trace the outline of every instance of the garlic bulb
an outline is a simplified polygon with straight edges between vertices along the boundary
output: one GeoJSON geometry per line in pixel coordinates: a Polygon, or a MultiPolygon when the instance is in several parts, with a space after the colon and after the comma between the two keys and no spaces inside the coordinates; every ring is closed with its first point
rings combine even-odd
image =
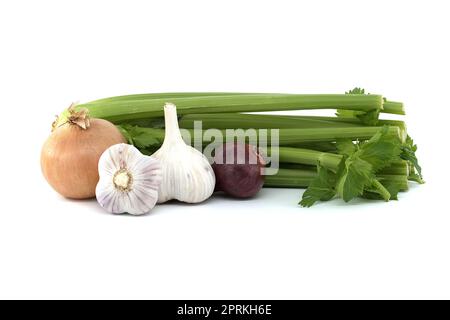
{"type": "Polygon", "coordinates": [[[215,185],[215,176],[212,168],[208,160],[202,153],[188,145],[183,140],[178,125],[176,107],[173,103],[168,103],[164,106],[165,126],[165,138],[161,148],[152,155],[160,161],[162,168],[162,182],[158,194],[158,203],[162,203],[172,199],[175,199],[183,202],[192,203],[202,202],[210,197],[214,191],[215,185]]]}
{"type": "Polygon", "coordinates": [[[158,159],[141,154],[139,150],[133,146],[124,143],[114,145],[109,148],[101,155],[98,166],[100,179],[96,188],[96,196],[100,205],[108,211],[114,213],[122,213],[126,212],[133,215],[139,215],[149,212],[156,204],[158,197],[158,189],[162,179],[161,167],[158,159]]]}

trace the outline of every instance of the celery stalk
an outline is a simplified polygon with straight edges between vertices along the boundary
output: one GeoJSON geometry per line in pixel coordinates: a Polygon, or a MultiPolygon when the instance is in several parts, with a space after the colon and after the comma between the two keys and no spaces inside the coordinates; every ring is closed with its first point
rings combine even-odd
{"type": "Polygon", "coordinates": [[[337,170],[344,156],[336,154],[323,152],[307,149],[284,147],[279,147],[279,161],[282,163],[292,163],[306,165],[311,165],[315,166],[319,164],[333,171],[337,170]]]}
{"type": "MultiPolygon", "coordinates": [[[[232,128],[240,128],[244,129],[251,128],[327,128],[353,127],[362,126],[361,121],[356,118],[328,117],[312,116],[278,115],[253,114],[225,113],[221,114],[191,114],[180,117],[180,127],[187,128],[194,128],[194,121],[202,121],[202,125],[204,129],[213,128],[221,129],[232,128]]],[[[396,126],[406,133],[406,125],[403,121],[393,120],[378,120],[378,125],[383,125],[396,126]]]]}
{"type": "MultiPolygon", "coordinates": [[[[287,95],[289,94],[273,93],[253,93],[231,92],[169,92],[165,93],[153,93],[137,94],[118,96],[100,99],[89,102],[89,104],[101,104],[115,102],[126,102],[130,103],[135,101],[139,101],[157,99],[187,98],[198,97],[202,97],[231,96],[256,95],[274,96],[281,95],[287,95]]],[[[383,107],[381,111],[385,113],[389,113],[402,115],[405,114],[402,102],[387,101],[389,100],[383,102],[383,107]]]]}
{"type": "MultiPolygon", "coordinates": [[[[355,118],[329,117],[307,116],[271,115],[251,114],[226,113],[222,114],[191,114],[181,117],[180,122],[180,127],[187,128],[193,128],[195,121],[202,121],[202,126],[204,129],[213,128],[221,129],[232,128],[240,128],[244,129],[251,128],[344,128],[355,127],[363,125],[359,119],[355,118]]],[[[407,134],[406,124],[402,121],[394,120],[378,120],[377,125],[381,126],[385,125],[398,127],[400,131],[400,136],[402,141],[406,140],[407,134]]]]}
{"type": "MultiPolygon", "coordinates": [[[[395,163],[394,163],[389,166],[384,168],[380,170],[377,174],[382,175],[408,176],[410,172],[409,167],[407,161],[400,161],[395,163]]],[[[316,164],[312,165],[293,163],[284,162],[280,163],[280,168],[286,169],[309,170],[316,171],[316,164]]]]}
{"type": "Polygon", "coordinates": [[[404,103],[392,101],[385,101],[383,105],[383,112],[393,114],[401,115],[405,115],[405,112],[403,104],[404,103]]]}
{"type": "Polygon", "coordinates": [[[317,172],[312,170],[286,169],[280,169],[276,175],[265,176],[264,187],[290,188],[307,188],[317,175],[317,172]]]}
{"type": "Polygon", "coordinates": [[[374,95],[330,94],[277,94],[273,95],[263,94],[245,94],[243,95],[230,95],[183,97],[131,100],[116,100],[104,102],[97,102],[81,104],[77,107],[84,107],[89,110],[91,117],[98,118],[102,118],[117,123],[122,123],[130,120],[137,119],[161,117],[163,114],[163,105],[167,102],[171,102],[177,105],[177,110],[179,115],[199,113],[247,112],[293,110],[335,109],[339,108],[348,110],[365,111],[383,110],[383,101],[382,96],[374,95]]]}
{"type": "MultiPolygon", "coordinates": [[[[268,176],[265,177],[264,187],[279,188],[307,188],[317,175],[317,171],[313,169],[292,169],[280,168],[277,174],[268,176]]],[[[401,191],[405,191],[408,190],[408,183],[407,176],[399,175],[376,175],[380,180],[385,182],[394,183],[398,186],[401,191]]]]}
{"type": "Polygon", "coordinates": [[[248,129],[249,128],[314,128],[330,128],[353,127],[361,126],[361,123],[351,123],[340,121],[334,121],[318,119],[314,119],[292,116],[262,115],[256,114],[223,113],[225,114],[191,114],[182,116],[179,122],[180,127],[185,128],[194,128],[194,123],[201,120],[203,129],[215,128],[219,129],[236,128],[248,129]]]}
{"type": "MultiPolygon", "coordinates": [[[[349,128],[321,128],[291,129],[278,129],[278,142],[280,146],[291,146],[305,143],[320,142],[332,142],[338,139],[364,140],[370,138],[379,131],[380,127],[353,127],[349,128]]],[[[155,145],[148,146],[153,149],[161,143],[164,135],[164,129],[147,128],[126,126],[119,126],[123,133],[128,139],[130,143],[137,144],[138,148],[141,141],[149,141],[155,145]]],[[[221,130],[223,141],[232,141],[239,138],[248,141],[248,136],[243,135],[243,132],[230,132],[227,130],[221,130]]],[[[192,141],[187,141],[187,143],[196,143],[209,144],[211,141],[204,139],[204,131],[197,135],[193,129],[188,129],[192,141]]],[[[397,127],[388,127],[388,134],[399,138],[399,131],[397,127]]],[[[268,130],[267,139],[267,144],[271,146],[272,132],[268,130]]],[[[259,145],[259,131],[256,131],[258,143],[259,145]]],[[[145,144],[143,144],[143,149],[145,149],[145,144]]]]}
{"type": "MultiPolygon", "coordinates": [[[[216,96],[239,95],[246,95],[265,94],[263,93],[250,93],[228,92],[169,92],[165,93],[152,93],[136,94],[117,96],[100,99],[89,102],[89,104],[110,102],[125,101],[131,102],[133,101],[155,99],[169,99],[174,98],[193,97],[216,96]]],[[[268,93],[267,95],[276,95],[268,93]]]]}

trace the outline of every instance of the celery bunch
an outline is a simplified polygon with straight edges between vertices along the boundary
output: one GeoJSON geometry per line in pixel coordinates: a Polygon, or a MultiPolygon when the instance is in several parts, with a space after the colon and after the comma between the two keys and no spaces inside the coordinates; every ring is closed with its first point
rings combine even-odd
{"type": "MultiPolygon", "coordinates": [[[[344,94],[287,94],[206,92],[138,94],[102,99],[78,105],[89,110],[91,117],[106,119],[116,124],[130,143],[148,155],[159,148],[164,138],[164,127],[162,119],[162,107],[167,101],[177,105],[180,127],[192,133],[195,121],[202,121],[203,130],[214,128],[221,130],[226,138],[228,129],[279,129],[279,157],[282,167],[275,176],[266,176],[265,187],[307,188],[299,204],[308,207],[319,201],[325,201],[338,197],[347,202],[356,197],[386,200],[397,199],[398,192],[408,190],[408,180],[423,183],[421,169],[415,154],[417,147],[407,133],[404,121],[379,119],[381,113],[404,115],[403,103],[386,100],[381,95],[366,94],[363,89],[356,88],[344,94]],[[292,110],[314,110],[319,109],[337,109],[335,117],[247,114],[253,112],[292,110]]],[[[199,138],[192,134],[194,138],[190,143],[210,144],[202,134],[199,138]]],[[[64,120],[64,112],[55,124],[64,120]]]]}

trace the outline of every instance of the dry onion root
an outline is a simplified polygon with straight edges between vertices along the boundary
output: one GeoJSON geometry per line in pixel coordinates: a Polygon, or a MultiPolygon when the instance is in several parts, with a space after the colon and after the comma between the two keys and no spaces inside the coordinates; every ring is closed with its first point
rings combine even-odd
{"type": "Polygon", "coordinates": [[[51,134],[44,144],[41,153],[41,168],[44,176],[50,185],[59,193],[65,197],[75,199],[84,199],[94,197],[96,186],[99,180],[98,169],[98,162],[103,152],[112,145],[127,142],[119,130],[111,123],[105,120],[99,119],[90,119],[86,109],[82,109],[78,111],[74,111],[74,104],[68,110],[67,120],[59,122],[58,126],[54,126],[51,134]]]}

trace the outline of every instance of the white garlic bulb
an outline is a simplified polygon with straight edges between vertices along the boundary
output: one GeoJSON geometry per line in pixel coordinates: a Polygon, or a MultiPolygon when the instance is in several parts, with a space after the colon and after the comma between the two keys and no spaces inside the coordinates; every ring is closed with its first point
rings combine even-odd
{"type": "Polygon", "coordinates": [[[215,176],[212,168],[208,160],[202,153],[188,145],[183,140],[179,129],[176,108],[175,104],[168,103],[164,106],[165,126],[165,139],[160,149],[153,154],[155,158],[159,159],[161,164],[163,177],[158,194],[158,203],[162,203],[172,199],[175,199],[183,202],[192,203],[202,202],[210,197],[214,191],[215,185],[215,176]]]}
{"type": "Polygon", "coordinates": [[[139,215],[149,212],[156,204],[158,197],[158,189],[162,180],[161,166],[158,160],[152,157],[141,154],[139,150],[133,146],[124,143],[114,145],[109,148],[101,155],[98,166],[100,179],[96,188],[96,197],[100,205],[108,211],[114,213],[128,213],[134,215],[139,215]]]}

